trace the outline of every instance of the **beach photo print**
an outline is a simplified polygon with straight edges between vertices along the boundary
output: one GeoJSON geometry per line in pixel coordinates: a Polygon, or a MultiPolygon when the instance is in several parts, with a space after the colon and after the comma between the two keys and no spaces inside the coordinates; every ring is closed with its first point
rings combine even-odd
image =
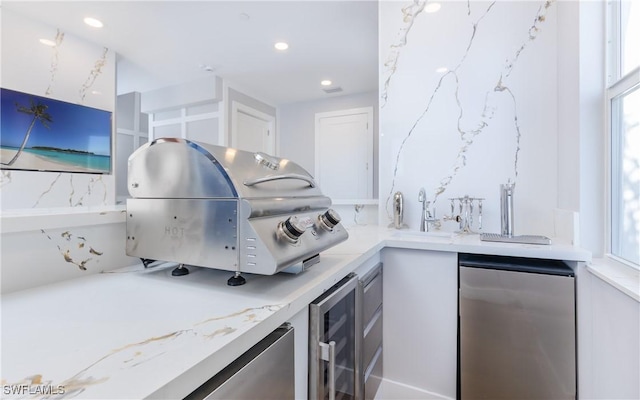
{"type": "Polygon", "coordinates": [[[0,169],[87,173],[108,174],[111,170],[111,150],[112,112],[1,88],[0,96],[0,169]]]}

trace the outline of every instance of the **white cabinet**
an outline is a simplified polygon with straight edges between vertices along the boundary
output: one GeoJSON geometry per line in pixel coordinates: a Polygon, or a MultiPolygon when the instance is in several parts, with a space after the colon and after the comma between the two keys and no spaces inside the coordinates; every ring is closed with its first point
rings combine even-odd
{"type": "Polygon", "coordinates": [[[400,389],[407,390],[406,385],[416,389],[415,395],[424,398],[456,398],[457,348],[457,308],[458,278],[457,253],[386,248],[382,252],[382,261],[385,267],[383,290],[385,313],[383,324],[384,345],[383,352],[385,381],[382,388],[381,398],[403,398],[393,392],[394,383],[400,389]]]}
{"type": "Polygon", "coordinates": [[[577,270],[578,352],[578,393],[580,398],[589,399],[640,399],[640,302],[619,290],[587,270],[582,264],[577,270]]]}
{"type": "Polygon", "coordinates": [[[295,330],[294,342],[295,341],[294,347],[295,389],[295,399],[306,399],[308,395],[308,354],[309,332],[309,308],[305,307],[288,321],[295,330]]]}

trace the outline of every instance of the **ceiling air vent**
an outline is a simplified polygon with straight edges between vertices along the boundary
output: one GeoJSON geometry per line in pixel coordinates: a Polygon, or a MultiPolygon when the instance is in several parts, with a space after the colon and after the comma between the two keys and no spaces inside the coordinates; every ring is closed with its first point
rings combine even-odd
{"type": "Polygon", "coordinates": [[[329,94],[341,92],[344,90],[340,87],[333,87],[335,88],[331,88],[323,89],[323,91],[328,94],[329,94]]]}

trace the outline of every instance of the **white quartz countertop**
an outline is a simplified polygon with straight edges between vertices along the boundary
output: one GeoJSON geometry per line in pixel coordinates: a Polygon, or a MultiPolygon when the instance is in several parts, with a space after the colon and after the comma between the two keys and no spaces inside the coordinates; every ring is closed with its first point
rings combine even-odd
{"type": "Polygon", "coordinates": [[[280,325],[291,318],[327,289],[385,247],[585,261],[592,259],[589,252],[572,246],[553,243],[547,246],[481,242],[477,234],[461,236],[389,230],[375,227],[350,228],[348,240],[322,253],[320,263],[298,275],[280,273],[272,276],[247,275],[247,283],[239,288],[225,285],[231,272],[190,266],[191,274],[180,277],[170,276],[175,264],[148,269],[138,266],[3,295],[1,304],[2,318],[1,360],[2,398],[43,398],[42,393],[58,393],[53,398],[126,399],[149,398],[181,398],[188,394],[280,325]]]}

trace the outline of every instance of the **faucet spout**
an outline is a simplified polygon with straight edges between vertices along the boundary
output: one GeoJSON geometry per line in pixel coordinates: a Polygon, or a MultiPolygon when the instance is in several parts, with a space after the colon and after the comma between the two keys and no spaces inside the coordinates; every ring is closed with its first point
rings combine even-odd
{"type": "Polygon", "coordinates": [[[418,199],[422,204],[420,227],[421,232],[429,232],[429,225],[432,224],[437,228],[439,227],[439,222],[435,216],[435,207],[433,210],[433,214],[429,209],[430,201],[426,201],[426,193],[423,187],[419,192],[418,199]]]}
{"type": "Polygon", "coordinates": [[[426,193],[424,189],[425,188],[421,188],[419,192],[418,199],[422,204],[421,218],[420,223],[420,231],[423,232],[428,231],[428,221],[432,219],[430,213],[428,209],[430,202],[426,200],[426,193]]]}

